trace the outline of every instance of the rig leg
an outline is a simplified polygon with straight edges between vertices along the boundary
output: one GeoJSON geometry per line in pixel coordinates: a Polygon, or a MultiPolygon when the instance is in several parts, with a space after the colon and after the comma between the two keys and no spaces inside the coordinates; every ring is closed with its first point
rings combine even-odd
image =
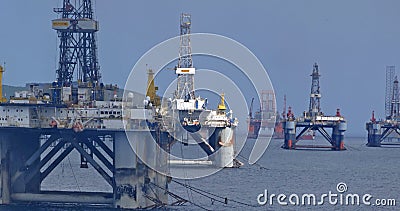
{"type": "Polygon", "coordinates": [[[368,132],[368,141],[367,146],[370,147],[379,147],[381,146],[381,142],[380,140],[382,136],[381,124],[377,123],[370,122],[366,124],[366,128],[368,132]]]}
{"type": "Polygon", "coordinates": [[[9,161],[10,154],[8,141],[5,137],[1,137],[3,138],[0,138],[0,144],[1,150],[0,148],[1,166],[1,176],[0,180],[1,182],[0,186],[1,190],[1,204],[9,204],[10,202],[11,194],[10,189],[11,191],[11,184],[9,168],[9,161]]]}
{"type": "MultiPolygon", "coordinates": [[[[138,185],[137,186],[138,180],[136,174],[138,174],[137,165],[137,158],[134,153],[127,138],[124,133],[115,133],[114,148],[115,159],[114,163],[115,167],[114,178],[115,182],[114,193],[114,208],[129,208],[133,209],[139,207],[138,199],[139,197],[137,193],[138,185]]],[[[138,176],[143,175],[143,173],[138,176]]]]}
{"type": "Polygon", "coordinates": [[[339,122],[333,127],[332,134],[332,145],[334,150],[346,150],[344,146],[344,133],[347,129],[347,123],[345,122],[339,122]]]}
{"type": "Polygon", "coordinates": [[[153,135],[147,131],[134,131],[130,132],[121,132],[115,134],[114,148],[115,156],[115,171],[114,176],[115,180],[114,195],[114,208],[142,209],[161,206],[168,203],[167,188],[167,180],[168,158],[165,153],[161,153],[161,149],[158,143],[165,147],[164,142],[169,139],[168,134],[160,131],[156,134],[152,131],[153,135]]]}
{"type": "Polygon", "coordinates": [[[284,122],[284,144],[282,147],[285,149],[295,149],[296,137],[296,129],[295,122],[293,121],[288,121],[284,122]]]}
{"type": "Polygon", "coordinates": [[[219,167],[223,167],[230,168],[235,167],[234,164],[234,136],[235,130],[231,128],[227,127],[225,128],[216,128],[213,135],[210,138],[210,145],[214,147],[215,151],[210,157],[210,158],[215,166],[219,167]]]}

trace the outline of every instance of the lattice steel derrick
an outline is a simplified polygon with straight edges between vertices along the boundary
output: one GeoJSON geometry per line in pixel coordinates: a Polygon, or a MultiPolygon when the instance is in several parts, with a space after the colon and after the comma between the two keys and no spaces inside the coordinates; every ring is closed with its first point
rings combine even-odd
{"type": "MultiPolygon", "coordinates": [[[[182,13],[180,20],[180,43],[178,63],[178,68],[193,68],[193,64],[191,46],[190,42],[191,24],[191,15],[182,13]]],[[[177,90],[176,97],[181,99],[185,98],[186,99],[195,99],[194,90],[194,74],[178,74],[177,86],[177,90]]]]}
{"type": "Polygon", "coordinates": [[[96,38],[95,34],[98,30],[98,22],[92,19],[93,13],[91,0],[75,0],[72,4],[70,0],[63,0],[63,8],[55,8],[54,11],[62,15],[60,19],[53,20],[53,29],[57,30],[60,39],[59,52],[59,67],[56,71],[57,75],[57,81],[64,86],[72,83],[75,72],[78,81],[85,82],[95,85],[99,83],[101,76],[100,77],[99,67],[97,59],[97,53],[96,38]]]}

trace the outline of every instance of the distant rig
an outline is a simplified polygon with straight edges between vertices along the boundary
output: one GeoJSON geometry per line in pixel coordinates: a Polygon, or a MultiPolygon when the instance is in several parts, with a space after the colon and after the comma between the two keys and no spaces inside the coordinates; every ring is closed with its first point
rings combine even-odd
{"type": "Polygon", "coordinates": [[[280,121],[280,115],[276,111],[276,104],[275,93],[271,90],[261,90],[260,103],[260,109],[254,112],[253,107],[255,98],[252,98],[249,108],[249,112],[247,121],[248,125],[248,134],[247,138],[252,139],[272,137],[278,138],[283,135],[282,127],[279,125],[280,121]]]}
{"type": "Polygon", "coordinates": [[[381,120],[377,120],[375,117],[374,111],[372,111],[372,116],[369,122],[366,123],[366,130],[368,131],[367,146],[372,147],[380,147],[384,145],[400,145],[400,113],[399,82],[397,76],[395,76],[395,66],[386,66],[386,82],[385,105],[385,119],[381,120]]]}
{"type": "MultiPolygon", "coordinates": [[[[235,131],[238,121],[225,105],[224,94],[221,95],[221,102],[216,110],[207,109],[207,100],[196,97],[193,83],[195,72],[191,56],[190,37],[191,18],[189,14],[182,14],[181,19],[180,47],[178,66],[175,71],[178,78],[178,83],[174,98],[165,107],[157,95],[154,83],[154,73],[149,70],[147,93],[142,96],[128,92],[123,98],[119,96],[119,90],[117,86],[102,84],[97,55],[96,34],[98,30],[98,22],[93,19],[92,0],[63,0],[62,7],[53,9],[61,17],[52,21],[52,27],[57,31],[59,39],[59,63],[56,71],[57,77],[55,82],[46,84],[31,83],[27,85],[28,90],[15,93],[9,100],[0,97],[0,156],[1,160],[0,183],[1,193],[0,204],[46,204],[51,203],[61,205],[73,204],[90,205],[120,208],[153,208],[167,205],[169,194],[176,200],[175,204],[182,204],[188,201],[168,191],[168,183],[170,174],[168,153],[173,143],[184,140],[178,138],[189,134],[208,155],[207,160],[211,165],[219,167],[236,167],[241,164],[235,160],[234,143],[235,131]],[[80,154],[80,168],[93,167],[111,188],[113,192],[53,191],[41,191],[41,184],[62,161],[74,150],[80,154]],[[134,152],[132,146],[137,146],[139,151],[134,152]],[[165,153],[159,153],[162,149],[165,153]]],[[[5,70],[0,66],[0,80],[5,70]]],[[[88,183],[93,182],[90,178],[86,178],[88,183]]]]}
{"type": "Polygon", "coordinates": [[[328,148],[334,150],[345,150],[344,141],[344,133],[347,128],[347,124],[345,118],[340,114],[340,110],[338,108],[335,116],[326,116],[321,111],[320,102],[321,96],[319,78],[320,78],[319,67],[315,62],[311,76],[312,80],[310,97],[309,110],[304,112],[302,116],[297,118],[296,119],[290,107],[283,123],[284,127],[284,143],[282,148],[287,149],[312,148],[328,148]],[[310,132],[319,132],[329,143],[329,145],[301,145],[298,143],[303,135],[310,132]],[[332,130],[332,136],[325,130],[329,128],[332,130]],[[299,133],[296,132],[299,127],[301,129],[299,133]]]}

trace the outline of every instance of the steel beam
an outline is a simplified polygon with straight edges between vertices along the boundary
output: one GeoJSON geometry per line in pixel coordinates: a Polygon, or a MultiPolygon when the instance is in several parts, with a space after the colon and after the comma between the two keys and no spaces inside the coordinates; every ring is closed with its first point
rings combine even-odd
{"type": "Polygon", "coordinates": [[[82,140],[81,140],[91,151],[91,152],[95,154],[104,165],[112,172],[114,172],[114,168],[112,164],[103,155],[96,147],[95,148],[91,142],[90,144],[90,141],[86,139],[82,140]]]}
{"type": "Polygon", "coordinates": [[[380,141],[381,143],[386,137],[387,139],[387,135],[388,137],[392,132],[390,127],[389,127],[385,129],[382,134],[380,141]]]}
{"type": "Polygon", "coordinates": [[[70,145],[51,163],[49,167],[47,167],[45,171],[43,171],[40,175],[40,183],[45,179],[64,158],[69,155],[69,153],[75,148],[71,145],[70,145]]]}
{"type": "Polygon", "coordinates": [[[26,182],[30,182],[30,181],[35,175],[35,173],[39,172],[42,167],[64,146],[66,140],[62,139],[61,140],[46,156],[42,159],[37,167],[33,168],[21,169],[17,172],[15,174],[12,178],[12,185],[17,180],[25,173],[26,177],[26,182]]]}
{"type": "Polygon", "coordinates": [[[25,166],[27,168],[33,164],[37,159],[40,159],[40,155],[55,141],[59,139],[60,139],[59,133],[58,133],[50,136],[36,152],[26,161],[25,166]]]}
{"type": "Polygon", "coordinates": [[[98,144],[99,144],[99,145],[107,154],[110,158],[115,159],[115,157],[113,152],[105,143],[104,145],[103,141],[97,136],[93,137],[89,137],[98,144]]]}
{"type": "Polygon", "coordinates": [[[301,136],[305,133],[310,130],[311,126],[308,126],[304,127],[302,131],[296,136],[296,143],[298,141],[301,136]]]}
{"type": "Polygon", "coordinates": [[[325,139],[332,144],[333,142],[332,138],[329,135],[323,127],[317,127],[317,129],[320,133],[323,137],[324,136],[325,139]]]}
{"type": "Polygon", "coordinates": [[[86,151],[82,148],[76,140],[72,140],[71,143],[78,151],[98,172],[106,181],[107,182],[113,187],[113,181],[112,177],[109,176],[101,167],[86,151]]]}

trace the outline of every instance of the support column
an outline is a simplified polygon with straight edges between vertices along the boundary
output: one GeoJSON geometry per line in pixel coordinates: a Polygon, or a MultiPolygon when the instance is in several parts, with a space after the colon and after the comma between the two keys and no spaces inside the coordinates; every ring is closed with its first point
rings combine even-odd
{"type": "Polygon", "coordinates": [[[296,125],[295,121],[291,120],[287,120],[287,121],[283,123],[284,129],[284,144],[282,147],[285,149],[295,149],[296,139],[296,125]]]}
{"type": "Polygon", "coordinates": [[[382,131],[381,126],[379,123],[369,122],[366,124],[366,128],[368,132],[368,139],[367,146],[370,147],[379,147],[381,146],[381,142],[380,140],[382,136],[382,131]]]}
{"type": "Polygon", "coordinates": [[[166,171],[168,168],[168,158],[166,153],[161,153],[159,143],[168,140],[168,133],[149,131],[127,131],[125,132],[119,132],[115,133],[114,147],[115,161],[115,171],[114,176],[115,180],[114,195],[114,206],[117,208],[126,208],[131,209],[155,207],[159,205],[168,203],[168,198],[165,190],[167,186],[167,178],[166,171]],[[163,174],[159,174],[160,170],[163,174]]]}
{"type": "Polygon", "coordinates": [[[141,133],[138,137],[139,145],[143,146],[143,150],[144,154],[141,155],[142,161],[141,163],[138,159],[137,167],[138,166],[136,174],[138,180],[138,187],[137,191],[139,208],[147,208],[163,206],[169,203],[168,202],[167,187],[168,161],[168,152],[167,148],[170,138],[168,132],[162,132],[157,125],[153,131],[149,132],[141,133]]]}
{"type": "Polygon", "coordinates": [[[19,129],[15,131],[10,131],[10,136],[9,147],[10,151],[9,160],[10,164],[9,169],[9,173],[11,176],[11,189],[12,193],[40,193],[40,171],[39,173],[40,157],[30,160],[30,164],[29,169],[35,169],[38,171],[31,171],[29,177],[25,177],[20,174],[22,169],[27,170],[25,165],[31,156],[35,154],[40,148],[40,144],[39,133],[33,132],[29,130],[19,129]]]}
{"type": "Polygon", "coordinates": [[[214,165],[218,167],[225,167],[230,168],[234,167],[234,134],[235,130],[233,128],[227,127],[222,129],[221,130],[217,137],[217,143],[218,149],[215,153],[214,160],[214,165]]]}
{"type": "Polygon", "coordinates": [[[2,135],[0,139],[0,143],[1,151],[0,149],[1,156],[0,154],[1,160],[1,189],[1,204],[8,204],[12,201],[10,201],[11,191],[11,181],[9,168],[10,156],[10,149],[8,141],[9,141],[8,137],[6,135],[2,135]]]}
{"type": "MultiPolygon", "coordinates": [[[[137,187],[138,179],[136,176],[137,172],[137,158],[124,132],[116,132],[114,138],[114,157],[115,155],[114,163],[115,169],[114,176],[114,180],[115,184],[113,188],[114,190],[114,208],[130,208],[132,209],[139,208],[137,192],[138,186],[137,187]]],[[[126,135],[134,135],[130,133],[126,135]]]]}
{"type": "Polygon", "coordinates": [[[344,143],[344,133],[347,129],[347,123],[345,122],[338,122],[338,123],[334,125],[332,132],[332,145],[334,150],[345,150],[344,143]]]}

